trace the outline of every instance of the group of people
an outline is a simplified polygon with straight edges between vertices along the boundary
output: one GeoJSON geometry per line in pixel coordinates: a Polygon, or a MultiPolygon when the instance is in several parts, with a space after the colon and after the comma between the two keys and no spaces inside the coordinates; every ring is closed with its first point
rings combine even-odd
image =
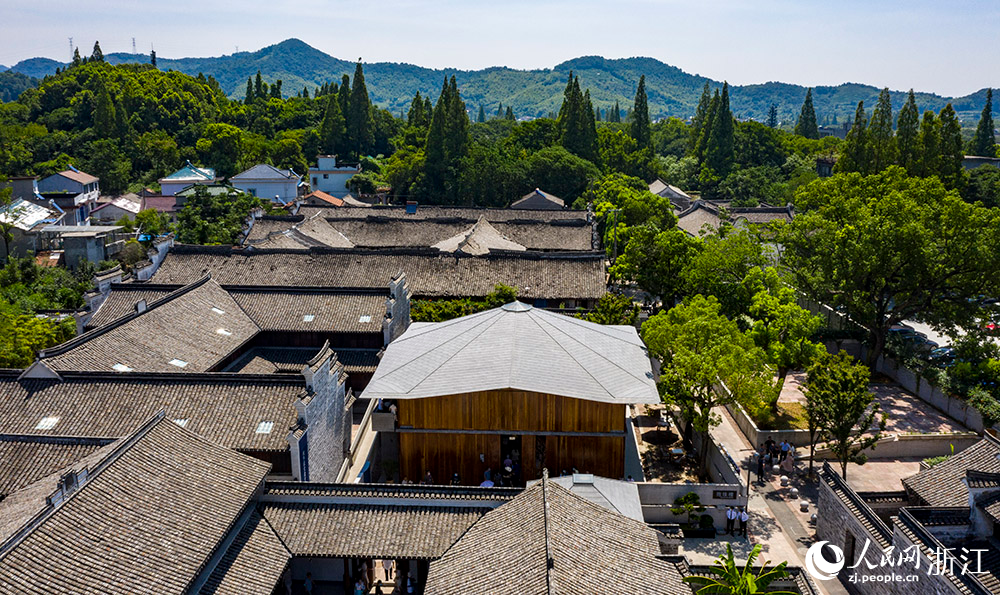
{"type": "Polygon", "coordinates": [[[729,505],[726,512],[726,535],[730,535],[747,537],[749,515],[747,511],[744,507],[735,508],[729,505]],[[736,525],[738,521],[738,529],[736,525]]]}
{"type": "Polygon", "coordinates": [[[767,440],[760,446],[755,454],[756,459],[757,475],[758,482],[762,483],[766,481],[768,472],[772,469],[774,465],[779,465],[781,469],[785,474],[789,474],[793,471],[794,455],[794,448],[787,440],[783,440],[779,443],[774,441],[773,436],[769,436],[767,440]]]}
{"type": "Polygon", "coordinates": [[[366,595],[370,593],[374,595],[402,595],[414,593],[415,589],[414,579],[408,574],[396,571],[394,560],[382,560],[381,564],[385,580],[374,578],[373,568],[369,566],[369,561],[365,560],[361,564],[353,591],[354,595],[366,595]]]}

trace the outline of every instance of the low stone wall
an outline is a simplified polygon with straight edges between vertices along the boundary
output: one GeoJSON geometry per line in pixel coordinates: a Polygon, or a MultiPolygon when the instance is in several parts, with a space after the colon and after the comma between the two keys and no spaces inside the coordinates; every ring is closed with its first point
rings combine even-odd
{"type": "Polygon", "coordinates": [[[895,359],[888,357],[881,357],[876,367],[876,370],[894,380],[910,392],[916,395],[922,400],[938,409],[956,421],[977,432],[982,433],[985,426],[981,414],[974,408],[962,400],[947,394],[914,371],[900,365],[895,359]]]}
{"type": "MultiPolygon", "coordinates": [[[[955,454],[981,440],[975,432],[961,432],[955,433],[915,434],[893,435],[880,440],[875,446],[864,451],[870,459],[895,459],[907,457],[914,457],[927,458],[953,454],[952,446],[955,454]]],[[[819,460],[836,458],[828,448],[817,448],[815,452],[815,458],[819,460]]]]}
{"type": "Polygon", "coordinates": [[[687,523],[686,515],[674,515],[670,510],[676,499],[692,492],[698,494],[701,504],[707,509],[700,514],[712,516],[716,528],[725,528],[725,511],[727,506],[745,506],[744,485],[734,484],[664,483],[645,482],[636,484],[645,522],[650,523],[687,523]],[[727,497],[735,493],[735,498],[727,497]]]}
{"type": "Polygon", "coordinates": [[[737,404],[727,405],[728,410],[747,439],[756,447],[765,442],[768,437],[772,437],[776,443],[786,440],[795,447],[809,447],[809,430],[780,430],[760,429],[749,416],[741,405],[737,404]]]}

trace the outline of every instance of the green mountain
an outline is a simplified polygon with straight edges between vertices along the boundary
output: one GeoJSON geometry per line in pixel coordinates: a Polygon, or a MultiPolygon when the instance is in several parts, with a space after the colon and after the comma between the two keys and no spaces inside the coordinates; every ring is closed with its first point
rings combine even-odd
{"type": "MultiPolygon", "coordinates": [[[[604,110],[618,101],[624,110],[630,105],[639,77],[645,74],[650,113],[654,117],[675,116],[685,118],[693,114],[704,83],[719,87],[721,82],[690,74],[653,58],[608,59],[589,55],[564,62],[550,69],[522,71],[498,66],[481,70],[432,69],[401,63],[365,63],[366,83],[373,101],[397,114],[406,111],[415,91],[436,98],[444,78],[455,75],[468,108],[475,112],[482,104],[488,113],[495,113],[499,104],[512,106],[516,116],[541,116],[558,111],[569,71],[579,75],[582,85],[590,90],[594,105],[604,110]]],[[[295,38],[252,52],[243,52],[219,57],[170,59],[158,57],[157,66],[194,75],[202,73],[213,76],[231,98],[243,98],[246,81],[260,70],[265,81],[272,83],[281,78],[285,94],[300,93],[304,86],[312,90],[325,82],[339,81],[342,75],[353,73],[355,63],[335,58],[295,38]]],[[[731,87],[731,107],[737,117],[764,119],[771,105],[776,103],[780,120],[788,122],[796,119],[807,89],[798,85],[777,82],[731,87]]],[[[816,87],[812,95],[820,123],[843,122],[852,116],[860,99],[870,108],[874,106],[880,88],[848,82],[842,85],[816,87]]],[[[976,120],[985,100],[985,89],[964,97],[950,98],[928,93],[917,93],[919,109],[939,110],[950,101],[962,118],[976,120]]],[[[53,72],[64,63],[44,58],[34,58],[16,64],[10,69],[38,79],[53,72]]],[[[148,55],[116,53],[105,56],[110,63],[148,62],[148,55]]],[[[904,92],[893,92],[894,108],[901,107],[906,97],[904,92]]]]}

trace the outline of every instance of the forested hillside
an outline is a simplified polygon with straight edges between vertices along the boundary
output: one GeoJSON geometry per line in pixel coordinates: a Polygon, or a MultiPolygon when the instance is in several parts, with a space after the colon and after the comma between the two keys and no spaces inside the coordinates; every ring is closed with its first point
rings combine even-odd
{"type": "MultiPolygon", "coordinates": [[[[558,110],[562,100],[562,87],[571,69],[588,82],[594,106],[606,112],[617,101],[624,107],[632,99],[639,76],[646,75],[650,112],[653,119],[670,116],[687,118],[693,115],[705,81],[721,89],[722,82],[691,74],[652,58],[608,59],[592,56],[576,58],[544,70],[517,70],[497,67],[474,71],[430,69],[403,63],[380,63],[364,64],[372,102],[398,115],[418,90],[424,96],[436,94],[443,79],[454,75],[471,111],[482,105],[488,113],[496,113],[499,107],[511,106],[516,116],[541,117],[558,110]]],[[[227,97],[243,99],[246,79],[260,71],[265,82],[272,83],[282,79],[285,96],[316,88],[353,71],[354,63],[329,56],[295,38],[252,52],[242,52],[221,57],[169,59],[158,57],[159,68],[214,77],[227,97]]],[[[732,110],[737,117],[765,120],[772,105],[776,106],[779,120],[787,123],[795,121],[806,91],[801,85],[770,82],[762,84],[731,87],[732,110]]],[[[814,88],[814,101],[820,124],[835,125],[850,119],[859,100],[873,105],[881,90],[874,86],[849,83],[814,88]]],[[[937,111],[950,101],[961,119],[975,119],[984,101],[984,90],[957,99],[922,93],[916,95],[922,106],[937,111]]],[[[33,58],[14,65],[11,69],[39,79],[66,64],[45,58],[33,58]]],[[[148,63],[151,56],[120,53],[106,55],[108,63],[148,63]]],[[[906,99],[904,92],[893,92],[893,105],[898,110],[906,99]]]]}

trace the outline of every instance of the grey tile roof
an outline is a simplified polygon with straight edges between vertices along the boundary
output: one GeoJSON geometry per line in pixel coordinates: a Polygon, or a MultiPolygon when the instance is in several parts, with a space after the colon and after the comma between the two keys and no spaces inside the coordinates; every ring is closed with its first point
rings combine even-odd
{"type": "Polygon", "coordinates": [[[499,282],[517,288],[519,296],[525,299],[597,299],[606,292],[605,254],[601,253],[504,253],[478,257],[445,255],[433,249],[391,250],[344,250],[315,248],[307,250],[229,250],[222,247],[198,247],[174,246],[152,280],[161,284],[187,284],[209,274],[221,285],[316,286],[375,288],[382,289],[401,272],[406,272],[408,285],[414,297],[455,297],[486,296],[499,282]]]}
{"type": "Polygon", "coordinates": [[[167,372],[181,370],[192,372],[207,371],[259,332],[259,328],[214,280],[202,278],[149,305],[147,310],[118,320],[111,324],[87,332],[61,345],[42,351],[38,356],[50,367],[61,370],[167,372]]]}
{"type": "Polygon", "coordinates": [[[323,498],[343,502],[357,502],[362,498],[385,503],[389,499],[398,500],[400,504],[418,501],[440,501],[444,507],[451,501],[460,501],[463,506],[480,502],[487,508],[512,499],[522,491],[518,488],[487,488],[471,486],[441,486],[417,484],[331,483],[307,482],[277,482],[269,481],[266,487],[265,499],[293,499],[297,497],[307,497],[311,499],[323,498]]]}
{"type": "Polygon", "coordinates": [[[178,595],[186,592],[261,485],[269,465],[211,443],[179,427],[164,417],[123,442],[94,468],[85,482],[64,502],[50,511],[17,542],[8,541],[5,553],[0,558],[0,592],[24,594],[76,594],[81,593],[178,595]]]}
{"type": "MultiPolygon", "coordinates": [[[[406,213],[406,206],[387,206],[376,205],[368,207],[341,207],[334,210],[328,209],[322,212],[335,212],[338,219],[354,218],[363,219],[373,216],[410,220],[423,219],[445,220],[450,219],[462,219],[472,223],[482,215],[492,223],[511,221],[541,221],[545,222],[557,220],[586,220],[587,215],[586,211],[569,209],[561,210],[519,210],[492,208],[458,207],[429,205],[418,205],[415,213],[406,213]]],[[[303,206],[300,210],[300,215],[315,207],[303,206]]]]}
{"type": "Polygon", "coordinates": [[[266,502],[262,507],[264,516],[295,556],[316,557],[348,557],[430,559],[439,557],[487,511],[490,507],[391,505],[363,503],[353,504],[336,503],[266,502]]]}
{"type": "MultiPolygon", "coordinates": [[[[224,369],[226,372],[244,374],[300,373],[303,367],[317,354],[318,348],[270,347],[253,347],[224,369]]],[[[344,370],[349,374],[356,373],[373,373],[377,366],[379,349],[335,349],[338,362],[344,366],[344,370]]]]}
{"type": "Polygon", "coordinates": [[[109,440],[61,437],[56,438],[25,435],[13,435],[5,434],[0,437],[0,496],[4,496],[72,464],[108,444],[109,440]]]}
{"type": "Polygon", "coordinates": [[[111,285],[111,290],[107,297],[88,321],[86,325],[87,330],[101,327],[136,312],[136,305],[140,300],[145,300],[147,304],[154,302],[167,296],[182,287],[178,285],[162,285],[131,283],[116,283],[111,285]]]}
{"type": "Polygon", "coordinates": [[[437,595],[488,593],[498,595],[533,593],[592,594],[689,594],[692,590],[684,584],[675,565],[658,559],[659,548],[655,530],[642,523],[607,510],[576,495],[545,478],[509,502],[484,515],[439,559],[431,563],[425,591],[437,595]]]}
{"type": "Polygon", "coordinates": [[[638,521],[643,521],[643,514],[637,485],[635,483],[585,474],[574,474],[549,479],[550,481],[591,502],[617,513],[638,521]]]}
{"type": "Polygon", "coordinates": [[[386,293],[378,291],[322,289],[268,288],[234,288],[228,291],[235,302],[262,330],[275,331],[299,331],[361,333],[381,333],[386,311],[386,293]]]}
{"type": "Polygon", "coordinates": [[[984,437],[981,441],[927,470],[902,480],[905,488],[913,493],[929,506],[968,506],[969,496],[965,481],[967,471],[972,470],[990,473],[1000,473],[1000,443],[990,437],[984,437]]]}
{"type": "MultiPolygon", "coordinates": [[[[356,245],[326,220],[318,214],[312,216],[285,229],[269,232],[265,238],[250,240],[251,235],[259,237],[260,232],[255,233],[253,228],[248,236],[248,243],[260,248],[294,248],[318,246],[324,246],[336,248],[349,248],[356,245]]],[[[266,228],[271,226],[262,226],[266,228]]]]}
{"type": "Polygon", "coordinates": [[[242,528],[200,591],[200,595],[271,595],[291,559],[291,554],[268,524],[258,512],[254,511],[249,519],[242,528]]]}
{"type": "Polygon", "coordinates": [[[412,325],[387,347],[377,370],[364,392],[367,398],[422,398],[501,389],[521,390],[610,403],[655,403],[660,401],[647,353],[634,327],[602,325],[534,308],[518,301],[502,307],[445,322],[412,325]]]}
{"type": "Polygon", "coordinates": [[[548,193],[536,188],[536,189],[517,200],[512,203],[509,208],[514,209],[561,209],[565,208],[565,201],[557,196],[548,193]]]}
{"type": "Polygon", "coordinates": [[[730,207],[702,200],[691,203],[685,210],[678,214],[678,227],[694,236],[698,236],[702,230],[703,226],[708,225],[711,230],[717,229],[721,222],[720,209],[724,206],[728,213],[728,220],[733,223],[762,224],[777,220],[784,221],[792,221],[793,212],[790,207],[773,207],[769,206],[749,207],[730,207]]]}
{"type": "Polygon", "coordinates": [[[284,451],[288,449],[286,430],[297,422],[295,403],[307,394],[302,377],[175,373],[171,374],[138,374],[62,373],[64,381],[33,379],[19,380],[15,372],[0,372],[0,433],[45,436],[82,436],[117,438],[127,434],[135,424],[135,419],[150,416],[163,409],[170,419],[188,419],[186,428],[223,446],[246,451],[284,451]],[[260,421],[274,421],[274,429],[269,433],[255,433],[260,421]],[[49,430],[35,429],[44,417],[59,418],[49,430]]]}
{"type": "Polygon", "coordinates": [[[1000,523],[1000,491],[987,493],[977,499],[976,503],[977,507],[981,508],[986,515],[995,523],[1000,523]]]}
{"type": "Polygon", "coordinates": [[[231,177],[231,181],[258,180],[276,180],[297,179],[300,177],[291,170],[278,169],[268,164],[258,164],[231,177]]]}

